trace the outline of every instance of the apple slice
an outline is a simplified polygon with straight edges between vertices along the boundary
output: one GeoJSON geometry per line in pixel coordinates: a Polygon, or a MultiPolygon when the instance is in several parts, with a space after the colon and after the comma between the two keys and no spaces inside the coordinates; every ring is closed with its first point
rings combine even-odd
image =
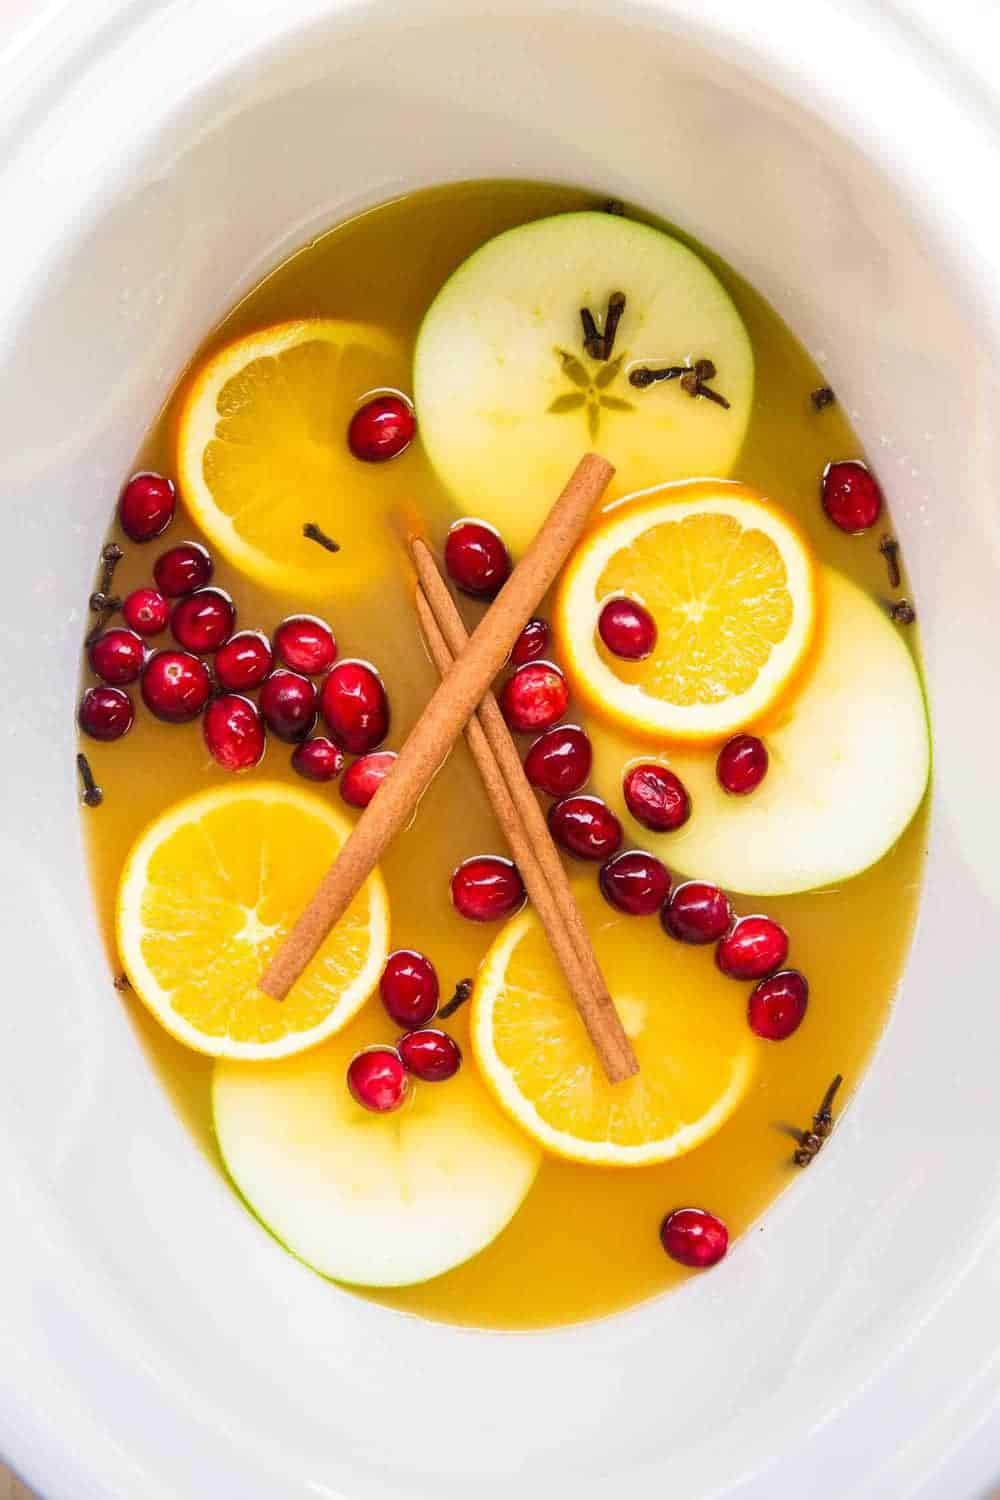
{"type": "Polygon", "coordinates": [[[920,805],[929,778],[930,752],[926,707],[915,662],[899,630],[868,595],[833,569],[823,568],[821,577],[822,635],[818,656],[805,686],[775,722],[759,730],[771,757],[768,772],[760,787],[745,797],[729,795],[719,786],[715,771],[716,751],[658,750],[650,752],[599,724],[593,724],[593,790],[610,802],[622,819],[631,842],[655,852],[675,872],[716,882],[728,890],[761,896],[799,892],[844,881],[876,863],[900,837],[920,805]],[[623,770],[646,759],[669,765],[686,785],[693,805],[690,820],[674,833],[657,834],[640,825],[625,808],[622,786],[623,770]]]}
{"type": "Polygon", "coordinates": [[[462,511],[492,523],[516,552],[525,548],[583,450],[594,447],[618,467],[609,499],[662,482],[697,475],[725,476],[732,470],[743,441],[753,397],[753,353],[744,325],[726,290],[704,262],[682,243],[657,229],[605,212],[576,212],[549,217],[505,232],[484,245],[459,267],[436,296],[420,328],[414,362],[414,392],[420,431],[427,455],[462,511]],[[729,405],[688,393],[679,377],[636,388],[628,378],[637,368],[692,365],[701,358],[711,360],[717,373],[708,383],[729,405]],[[602,329],[610,295],[622,291],[626,300],[609,361],[592,357],[584,349],[580,309],[588,308],[602,329]]]}
{"type": "Polygon", "coordinates": [[[460,1264],[487,1246],[509,1222],[533,1184],[541,1160],[541,1151],[500,1114],[468,1057],[456,1077],[439,1084],[414,1084],[402,1108],[387,1116],[368,1113],[349,1096],[345,1073],[355,1051],[375,1040],[371,1018],[363,1018],[330,1043],[276,1064],[219,1063],[213,1075],[213,1115],[221,1154],[234,1183],[258,1217],[289,1250],[322,1274],[357,1285],[399,1286],[427,1280],[460,1264]]]}

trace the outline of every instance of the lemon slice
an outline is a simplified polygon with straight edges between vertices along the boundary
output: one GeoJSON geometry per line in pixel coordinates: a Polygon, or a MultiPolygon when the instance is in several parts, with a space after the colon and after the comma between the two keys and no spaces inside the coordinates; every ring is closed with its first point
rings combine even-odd
{"type": "Polygon", "coordinates": [[[386,483],[386,465],[360,462],[347,447],[347,427],[357,406],[374,390],[400,387],[408,378],[407,360],[400,344],[382,329],[360,323],[316,319],[279,324],[239,338],[209,357],[193,376],[178,415],[176,465],[183,499],[210,541],[238,567],[266,586],[314,595],[330,589],[332,560],[302,534],[304,524],[313,523],[340,545],[346,565],[336,576],[364,579],[384,546],[379,520],[396,498],[394,486],[386,483]]]}
{"type": "Polygon", "coordinates": [[[556,603],[556,622],[567,670],[578,693],[598,713],[641,736],[678,742],[722,739],[764,715],[789,688],[808,658],[818,622],[816,568],[808,546],[789,519],[750,488],[721,481],[700,481],[645,491],[616,509],[581,542],[565,573],[556,603]],[[603,604],[617,594],[640,600],[653,615],[657,628],[657,643],[647,659],[630,662],[611,655],[597,636],[597,621],[603,604]]]}
{"type": "Polygon", "coordinates": [[[128,856],[119,887],[116,920],[120,957],[133,988],[158,1021],[180,1041],[205,1054],[247,1059],[277,1058],[301,1051],[342,1028],[374,989],[388,952],[389,914],[385,885],[378,870],[372,874],[284,1001],[277,1002],[258,989],[259,977],[348,835],[351,824],[318,796],[275,783],[262,782],[244,786],[214,788],[184,800],[157,818],[141,835],[128,856]]]}
{"type": "Polygon", "coordinates": [[[554,960],[537,916],[529,908],[511,920],[488,951],[476,980],[471,1024],[474,1049],[483,1077],[508,1115],[547,1150],[566,1159],[608,1166],[638,1166],[667,1160],[692,1150],[719,1129],[738,1106],[753,1076],[756,1052],[745,1018],[745,993],[722,976],[704,951],[676,943],[648,925],[649,942],[637,941],[636,918],[615,914],[590,886],[575,892],[640,1066],[639,1075],[616,1085],[608,1082],[554,960]]]}

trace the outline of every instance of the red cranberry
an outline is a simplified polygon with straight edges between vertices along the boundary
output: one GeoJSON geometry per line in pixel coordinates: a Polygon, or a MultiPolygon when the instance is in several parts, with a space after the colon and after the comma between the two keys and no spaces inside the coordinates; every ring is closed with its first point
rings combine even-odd
{"type": "Polygon", "coordinates": [[[787,958],[789,945],[787,933],[778,923],[765,916],[746,916],[738,919],[728,933],[719,942],[716,954],[716,961],[721,971],[729,977],[741,980],[756,980],[765,977],[781,967],[787,958]]]}
{"type": "Polygon", "coordinates": [[[624,913],[640,916],[651,915],[660,909],[670,891],[670,876],[662,863],[650,854],[635,849],[618,854],[601,867],[599,882],[602,893],[609,904],[624,913]]]}
{"type": "Polygon", "coordinates": [[[448,1080],[458,1072],[462,1059],[460,1048],[453,1038],[445,1032],[435,1029],[427,1028],[412,1031],[400,1039],[398,1046],[400,1055],[407,1070],[417,1078],[425,1082],[439,1082],[448,1080]]]}
{"type": "Polygon", "coordinates": [[[748,1004],[748,1022],[755,1034],[768,1040],[779,1041],[787,1038],[798,1028],[804,1018],[807,1007],[809,986],[805,977],[797,970],[783,970],[760,982],[752,992],[748,1004]]]}
{"type": "Polygon", "coordinates": [[[768,770],[769,758],[767,750],[763,742],[755,736],[743,733],[733,737],[723,745],[718,755],[716,768],[718,781],[726,792],[736,795],[746,795],[760,785],[768,770]]]}
{"type": "Polygon", "coordinates": [[[389,706],[382,679],[371,665],[362,661],[347,659],[335,665],[323,683],[321,691],[321,711],[334,740],[349,754],[360,755],[374,749],[384,740],[389,728],[389,706]]]}
{"type": "Polygon", "coordinates": [[[122,615],[127,625],[139,635],[145,638],[155,636],[165,629],[169,619],[170,607],[166,599],[156,590],[150,587],[141,587],[130,593],[122,602],[122,615]]]}
{"type": "Polygon", "coordinates": [[[716,1216],[701,1208],[681,1208],[664,1217],[660,1230],[661,1242],[666,1253],[680,1264],[693,1269],[707,1269],[719,1262],[727,1252],[729,1236],[725,1224],[716,1216]]]}
{"type": "Polygon", "coordinates": [[[581,859],[604,861],[619,850],[622,840],[622,830],[620,822],[608,806],[598,797],[587,795],[568,797],[554,804],[550,809],[548,819],[549,828],[555,840],[563,849],[581,859]]]}
{"type": "Polygon", "coordinates": [[[500,702],[504,717],[509,727],[516,732],[532,732],[545,729],[554,724],[566,711],[569,699],[569,689],[562,672],[550,662],[539,661],[528,663],[518,668],[505,684],[501,694],[500,702]]]}
{"type": "Polygon", "coordinates": [[[540,618],[534,618],[529,620],[520,633],[511,651],[509,661],[514,666],[519,666],[545,655],[550,642],[550,628],[547,622],[540,618]]]}
{"type": "Polygon", "coordinates": [[[126,733],[133,723],[134,711],[130,695],[121,688],[104,686],[95,686],[84,692],[78,709],[78,720],[81,730],[91,738],[102,741],[115,741],[126,733]]]}
{"type": "Polygon", "coordinates": [[[235,621],[235,609],[229,596],[217,588],[203,588],[179,600],[175,606],[171,618],[171,633],[183,648],[197,654],[213,652],[230,637],[235,621]]]}
{"type": "Polygon", "coordinates": [[[511,559],[502,538],[492,527],[474,520],[463,520],[452,526],[447,537],[444,552],[445,566],[451,578],[462,591],[472,596],[489,599],[495,596],[509,577],[511,570],[511,559]]]}
{"type": "Polygon", "coordinates": [[[361,1052],[354,1057],[348,1068],[347,1079],[349,1089],[356,1102],[372,1112],[385,1113],[397,1109],[403,1102],[408,1091],[408,1076],[397,1049],[378,1045],[361,1052]]]}
{"type": "Polygon", "coordinates": [[[214,660],[214,668],[217,681],[222,688],[236,692],[245,692],[259,686],[268,676],[272,668],[273,657],[271,647],[266,637],[262,633],[254,631],[242,631],[230,637],[217,651],[214,660]]]}
{"type": "Polygon", "coordinates": [[[618,657],[630,660],[640,660],[649,656],[656,645],[657,631],[655,621],[647,609],[638,601],[622,597],[609,600],[601,609],[598,621],[598,629],[601,639],[608,650],[618,657]]]}
{"type": "Polygon", "coordinates": [[[300,615],[287,618],[277,628],[273,636],[275,655],[283,665],[308,677],[325,673],[336,661],[337,647],[332,631],[323,621],[313,616],[300,615]]]}
{"type": "Polygon", "coordinates": [[[841,530],[853,534],[861,533],[874,525],[880,514],[883,502],[882,491],[874,476],[863,462],[856,460],[847,460],[828,464],[822,476],[821,487],[822,505],[827,515],[841,530]]]}
{"type": "Polygon", "coordinates": [[[291,763],[294,770],[307,779],[319,782],[327,782],[333,780],[340,772],[344,763],[344,753],[330,740],[324,737],[317,736],[302,742],[296,746],[291,758],[291,763]]]}
{"type": "Polygon", "coordinates": [[[379,984],[381,999],[390,1018],[401,1026],[409,1028],[422,1026],[434,1016],[438,1008],[439,984],[434,966],[426,956],[414,950],[401,949],[389,954],[379,984]]]}
{"type": "Polygon", "coordinates": [[[278,669],[271,674],[262,685],[259,696],[260,710],[269,729],[281,739],[291,741],[305,738],[315,724],[317,696],[315,687],[308,679],[294,672],[278,669]]]}
{"type": "Polygon", "coordinates": [[[144,702],[154,715],[168,722],[179,723],[188,721],[196,717],[204,707],[211,693],[211,680],[206,665],[196,657],[183,651],[162,650],[152,656],[146,666],[142,679],[141,689],[144,702]]]}
{"type": "Polygon", "coordinates": [[[132,541],[139,543],[148,542],[163,533],[173,519],[176,503],[175,487],[169,479],[156,473],[142,472],[132,477],[125,486],[119,501],[119,519],[123,530],[132,541]]]}
{"type": "Polygon", "coordinates": [[[705,944],[716,941],[726,933],[732,920],[732,909],[728,897],[716,886],[705,882],[689,881],[677,887],[662,911],[661,918],[665,930],[679,940],[694,944],[705,944]]]}
{"type": "Polygon", "coordinates": [[[209,584],[214,570],[212,559],[206,548],[196,542],[183,542],[161,554],[154,564],[154,578],[159,591],[168,598],[177,598],[190,593],[209,584]]]}
{"type": "Polygon", "coordinates": [[[135,681],[141,673],[145,655],[145,646],[140,636],[131,630],[117,627],[105,631],[92,641],[88,649],[88,658],[92,671],[106,683],[114,685],[124,685],[135,681]]]}
{"type": "Polygon", "coordinates": [[[486,855],[467,859],[454,872],[451,882],[452,901],[459,914],[470,920],[485,922],[508,917],[519,909],[525,898],[523,883],[516,867],[511,861],[498,856],[486,855]]]}
{"type": "Polygon", "coordinates": [[[526,776],[531,785],[554,797],[563,797],[578,791],[584,786],[590,774],[592,759],[591,743],[585,732],[579,726],[567,725],[553,727],[540,736],[530,747],[524,762],[526,776]]]}
{"type": "Polygon", "coordinates": [[[646,828],[658,832],[675,831],[688,820],[691,810],[690,798],[684,785],[675,773],[659,763],[649,762],[633,766],[627,771],[623,780],[623,791],[626,804],[631,815],[646,828]]]}
{"type": "Polygon", "coordinates": [[[388,393],[369,400],[354,413],[348,428],[348,444],[353,457],[366,462],[382,462],[396,457],[408,447],[414,436],[415,422],[412,405],[401,395],[388,393]]]}
{"type": "Polygon", "coordinates": [[[345,802],[352,806],[363,808],[368,805],[388,775],[397,759],[396,751],[376,751],[367,754],[354,761],[345,772],[340,785],[341,794],[345,802]]]}
{"type": "Polygon", "coordinates": [[[265,748],[265,733],[260,714],[255,704],[248,699],[234,694],[225,694],[214,699],[206,707],[203,722],[203,732],[206,746],[217,763],[225,769],[233,772],[247,770],[257,765],[263,757],[265,748]]]}

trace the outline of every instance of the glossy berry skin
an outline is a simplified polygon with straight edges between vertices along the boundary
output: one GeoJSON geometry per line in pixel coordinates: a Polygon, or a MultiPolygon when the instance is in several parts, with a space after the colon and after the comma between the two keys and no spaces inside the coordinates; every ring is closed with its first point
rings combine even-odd
{"type": "Polygon", "coordinates": [[[277,669],[264,681],[259,694],[259,707],[267,726],[278,738],[291,742],[305,738],[315,724],[317,699],[316,689],[307,678],[284,669],[277,669]]]}
{"type": "Polygon", "coordinates": [[[376,751],[367,754],[354,761],[345,772],[340,785],[341,797],[351,806],[363,808],[368,805],[390,772],[398,757],[395,751],[376,751]]]}
{"type": "Polygon", "coordinates": [[[217,681],[224,690],[240,693],[256,688],[265,680],[272,670],[273,652],[265,635],[256,631],[242,631],[233,635],[218,648],[214,661],[214,670],[217,681]]]}
{"type": "Polygon", "coordinates": [[[95,686],[86,690],[81,699],[78,712],[78,720],[81,730],[92,739],[110,742],[120,738],[131,728],[134,718],[134,711],[130,695],[121,688],[109,686],[95,686]]]}
{"type": "Polygon", "coordinates": [[[451,527],[445,544],[444,559],[447,572],[460,590],[474,597],[490,599],[497,594],[511,573],[511,559],[502,538],[493,528],[475,520],[462,520],[451,527]]]}
{"type": "Polygon", "coordinates": [[[677,887],[662,910],[661,918],[665,931],[681,941],[693,944],[705,944],[718,941],[728,930],[732,921],[732,909],[728,897],[716,886],[705,882],[689,881],[677,887]]]}
{"type": "Polygon", "coordinates": [[[392,1047],[376,1046],[361,1052],[354,1057],[348,1068],[347,1081],[350,1092],[358,1104],[374,1113],[388,1113],[400,1107],[408,1093],[408,1075],[398,1051],[392,1047]]]}
{"type": "Polygon", "coordinates": [[[536,617],[528,621],[515,642],[509,658],[511,665],[519,666],[544,656],[549,646],[551,632],[548,624],[545,620],[536,617]]]}
{"type": "Polygon", "coordinates": [[[733,737],[724,744],[718,754],[716,766],[717,779],[724,790],[733,795],[747,795],[760,785],[768,771],[769,757],[764,743],[758,737],[742,732],[733,737]]]}
{"type": "Polygon", "coordinates": [[[451,882],[451,894],[454,907],[466,919],[482,922],[494,921],[510,916],[522,906],[525,899],[524,886],[516,866],[510,861],[499,856],[488,855],[473,857],[463,862],[454,872],[451,882]]]}
{"type": "Polygon", "coordinates": [[[692,1269],[708,1269],[722,1260],[728,1249],[729,1236],[725,1225],[718,1217],[701,1208],[680,1208],[667,1215],[661,1224],[660,1237],[664,1250],[675,1262],[692,1269]]]}
{"type": "Polygon", "coordinates": [[[804,1018],[808,1002],[809,984],[802,974],[795,970],[783,970],[761,981],[751,993],[748,1003],[748,1020],[751,1030],[757,1035],[767,1040],[778,1041],[784,1040],[796,1031],[804,1018]]]}
{"type": "Polygon", "coordinates": [[[865,464],[856,459],[829,463],[823,473],[821,484],[821,498],[823,507],[828,517],[839,529],[850,534],[856,534],[866,531],[878,520],[883,504],[882,492],[877,480],[865,464]]]}
{"type": "Polygon", "coordinates": [[[652,915],[660,910],[670,891],[670,877],[664,865],[652,855],[639,850],[628,850],[613,857],[601,867],[599,881],[601,892],[612,907],[626,914],[640,916],[652,915]]]}
{"type": "Polygon", "coordinates": [[[690,818],[691,802],[686,789],[678,776],[668,768],[656,762],[647,762],[631,767],[623,778],[623,792],[627,808],[633,817],[647,829],[657,832],[671,832],[681,827],[690,818]]]}
{"type": "Polygon", "coordinates": [[[231,598],[221,590],[214,588],[204,588],[180,599],[174,607],[171,619],[171,632],[180,646],[196,654],[215,652],[231,636],[235,621],[235,610],[231,598]]]}
{"type": "Polygon", "coordinates": [[[598,620],[598,632],[606,648],[617,657],[628,660],[641,660],[649,656],[655,647],[657,638],[657,629],[654,619],[647,609],[638,601],[622,597],[609,600],[602,608],[598,620]]]}
{"type": "Polygon", "coordinates": [[[570,690],[560,669],[548,661],[528,662],[517,669],[504,685],[500,698],[500,705],[505,719],[511,730],[522,733],[535,732],[549,728],[567,711],[570,690]]]}
{"type": "Polygon", "coordinates": [[[754,980],[761,979],[779,969],[787,959],[789,944],[787,933],[778,923],[765,916],[754,915],[740,918],[720,941],[716,953],[716,961],[720,970],[729,977],[740,980],[754,980]]]}
{"type": "Polygon", "coordinates": [[[557,844],[564,850],[577,858],[594,861],[604,861],[617,852],[621,845],[623,836],[620,822],[608,806],[598,797],[587,795],[568,797],[554,804],[550,809],[548,817],[549,828],[557,844]]]}
{"type": "Polygon", "coordinates": [[[127,626],[144,638],[154,637],[166,629],[170,615],[170,607],[166,599],[155,589],[148,587],[142,587],[133,591],[123,599],[121,612],[127,626]]]}
{"type": "Polygon", "coordinates": [[[419,1080],[430,1083],[446,1081],[454,1076],[461,1066],[462,1056],[459,1046],[449,1034],[433,1028],[413,1030],[399,1040],[398,1049],[406,1070],[419,1080]]]}
{"type": "Polygon", "coordinates": [[[179,544],[160,555],[154,565],[154,580],[159,591],[167,598],[179,598],[207,585],[210,581],[214,570],[214,565],[207,549],[198,543],[188,541],[179,544]]]}
{"type": "Polygon", "coordinates": [[[386,1012],[393,1021],[405,1028],[421,1027],[433,1018],[438,1008],[439,984],[435,968],[426,956],[414,950],[399,949],[389,955],[379,982],[380,995],[386,1012]]]}
{"type": "Polygon", "coordinates": [[[527,778],[531,785],[553,797],[559,798],[573,794],[584,786],[590,774],[592,762],[592,747],[588,737],[580,726],[566,725],[550,728],[532,743],[525,758],[524,767],[527,778]]]}
{"type": "Polygon", "coordinates": [[[344,753],[330,740],[324,737],[316,736],[298,744],[292,754],[291,765],[298,774],[309,780],[322,783],[334,780],[344,766],[344,753]]]}
{"type": "Polygon", "coordinates": [[[244,771],[258,765],[264,754],[266,737],[260,713],[253,701],[235,694],[224,694],[208,702],[203,719],[203,733],[206,746],[216,762],[225,769],[233,772],[244,771]]]}
{"type": "Polygon", "coordinates": [[[176,493],[174,484],[164,476],[151,472],[135,474],[126,485],[119,499],[119,520],[123,530],[130,540],[139,543],[147,542],[161,535],[172,522],[176,505],[176,493]]]}
{"type": "Polygon", "coordinates": [[[370,664],[357,660],[347,659],[334,666],[322,685],[320,701],[321,711],[333,739],[349,754],[362,755],[380,745],[388,732],[390,719],[387,695],[380,676],[370,664]]]}
{"type": "Polygon", "coordinates": [[[387,393],[369,400],[354,413],[349,425],[347,438],[350,451],[355,458],[365,462],[384,462],[401,454],[409,445],[415,433],[415,419],[412,405],[400,395],[387,393]]]}
{"type": "Polygon", "coordinates": [[[120,686],[136,681],[142,671],[146,649],[142,638],[132,630],[116,627],[105,631],[92,641],[88,649],[88,658],[91,670],[107,684],[120,686]]]}
{"type": "Polygon", "coordinates": [[[277,659],[283,666],[307,676],[315,676],[327,672],[337,658],[337,645],[330,627],[316,617],[305,615],[288,617],[276,629],[273,636],[274,651],[277,659]]]}
{"type": "Polygon", "coordinates": [[[196,657],[186,652],[167,649],[157,652],[149,659],[142,677],[141,690],[145,705],[155,716],[167,722],[180,723],[192,720],[202,711],[211,694],[211,678],[205,665],[196,657]]]}

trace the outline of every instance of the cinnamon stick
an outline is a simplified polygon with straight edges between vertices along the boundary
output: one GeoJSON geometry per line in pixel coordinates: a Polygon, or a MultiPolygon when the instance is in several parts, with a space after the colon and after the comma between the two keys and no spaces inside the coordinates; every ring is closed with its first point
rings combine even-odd
{"type": "Polygon", "coordinates": [[[361,815],[304,911],[275,954],[261,980],[260,988],[275,999],[283,999],[355,896],[393,838],[406,825],[421,796],[508,655],[518,634],[555,578],[614,473],[612,466],[593,453],[583,457],[528,549],[447,676],[437,688],[403,746],[392,771],[361,815]]]}

